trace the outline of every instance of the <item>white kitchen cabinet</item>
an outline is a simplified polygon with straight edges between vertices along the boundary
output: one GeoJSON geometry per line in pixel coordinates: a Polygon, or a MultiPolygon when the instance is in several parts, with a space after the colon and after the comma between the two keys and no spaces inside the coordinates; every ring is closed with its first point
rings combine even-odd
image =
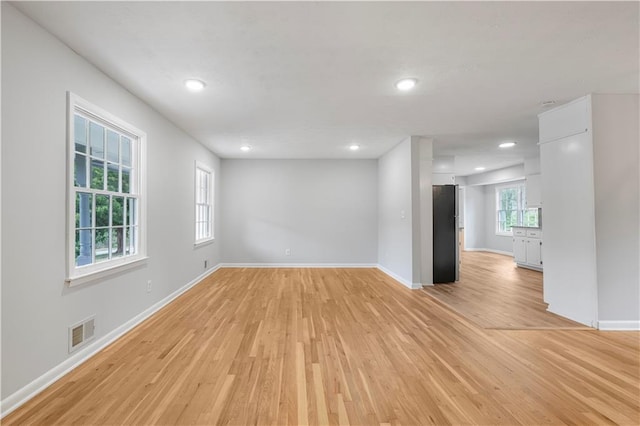
{"type": "Polygon", "coordinates": [[[513,247],[514,259],[517,264],[525,264],[527,259],[526,250],[526,238],[524,237],[514,236],[513,241],[513,247]]]}
{"type": "Polygon", "coordinates": [[[514,260],[517,265],[518,266],[542,271],[542,234],[541,230],[536,228],[514,227],[513,230],[513,246],[514,260]]]}
{"type": "Polygon", "coordinates": [[[527,208],[535,208],[542,207],[541,188],[541,174],[534,174],[526,177],[526,204],[527,208]]]}
{"type": "Polygon", "coordinates": [[[536,266],[542,269],[542,240],[535,238],[528,238],[526,242],[526,263],[531,266],[536,266]]]}

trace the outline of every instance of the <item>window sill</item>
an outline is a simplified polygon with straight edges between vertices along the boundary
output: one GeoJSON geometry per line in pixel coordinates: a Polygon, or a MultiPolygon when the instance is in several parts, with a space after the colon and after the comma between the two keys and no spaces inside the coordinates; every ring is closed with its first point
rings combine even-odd
{"type": "Polygon", "coordinates": [[[145,263],[149,258],[145,256],[129,260],[129,261],[100,270],[87,273],[66,278],[65,282],[69,287],[73,287],[114,275],[141,265],[145,263]]]}
{"type": "Polygon", "coordinates": [[[500,233],[496,232],[495,234],[496,236],[511,237],[513,236],[513,233],[512,232],[506,233],[500,233]]]}
{"type": "Polygon", "coordinates": [[[194,249],[198,248],[211,244],[215,242],[215,238],[210,238],[210,239],[199,241],[195,243],[194,244],[194,249]]]}

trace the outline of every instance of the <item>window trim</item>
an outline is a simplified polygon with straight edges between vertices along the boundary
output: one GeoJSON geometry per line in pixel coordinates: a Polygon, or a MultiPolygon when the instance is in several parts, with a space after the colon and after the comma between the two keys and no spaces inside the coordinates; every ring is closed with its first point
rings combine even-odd
{"type": "MultiPolygon", "coordinates": [[[[510,237],[513,235],[513,231],[507,232],[501,232],[499,229],[499,220],[498,215],[500,199],[499,195],[501,190],[512,188],[517,188],[520,194],[520,198],[522,198],[521,192],[521,188],[524,188],[524,182],[520,183],[515,182],[511,182],[495,186],[495,203],[494,207],[495,221],[495,236],[506,236],[510,237]]],[[[518,209],[516,209],[517,212],[526,210],[523,204],[521,199],[518,199],[518,209]]]]}
{"type": "Polygon", "coordinates": [[[215,228],[214,230],[215,220],[215,174],[214,169],[205,163],[196,160],[194,168],[194,212],[193,216],[194,220],[194,248],[201,247],[213,243],[215,240],[215,228]],[[209,173],[211,177],[209,191],[210,201],[211,199],[210,208],[210,217],[209,217],[211,233],[210,237],[202,239],[197,239],[195,225],[197,222],[197,206],[198,174],[198,169],[209,173]]]}
{"type": "Polygon", "coordinates": [[[66,272],[65,283],[70,287],[93,281],[138,266],[147,260],[147,202],[146,161],[147,155],[146,146],[147,134],[141,130],[75,94],[68,90],[67,94],[66,147],[67,152],[66,211],[67,220],[66,229],[66,272]],[[137,193],[138,201],[138,251],[135,255],[84,266],[80,268],[75,266],[75,226],[74,143],[74,117],[76,110],[80,110],[85,115],[107,123],[118,130],[135,137],[138,142],[138,166],[137,175],[138,189],[137,193]]]}
{"type": "Polygon", "coordinates": [[[495,190],[495,202],[494,206],[495,222],[495,236],[502,236],[511,237],[513,234],[513,230],[510,232],[499,232],[499,219],[498,215],[499,209],[499,202],[500,200],[499,195],[501,190],[512,188],[517,188],[520,193],[520,197],[518,201],[517,218],[517,224],[511,227],[536,227],[527,225],[527,216],[530,210],[538,210],[537,220],[537,228],[541,225],[539,208],[529,208],[527,204],[526,195],[527,187],[525,181],[514,181],[506,183],[500,185],[496,185],[495,190]]]}

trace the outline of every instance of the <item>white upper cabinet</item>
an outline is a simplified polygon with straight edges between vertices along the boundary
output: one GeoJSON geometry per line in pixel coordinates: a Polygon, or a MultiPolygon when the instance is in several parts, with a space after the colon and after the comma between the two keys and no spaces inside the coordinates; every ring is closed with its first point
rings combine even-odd
{"type": "Polygon", "coordinates": [[[589,127],[591,112],[591,108],[590,97],[583,97],[572,102],[544,113],[539,114],[539,140],[541,144],[577,134],[586,132],[589,127]]]}
{"type": "Polygon", "coordinates": [[[526,208],[533,208],[542,207],[541,186],[541,174],[534,174],[526,177],[526,208]]]}

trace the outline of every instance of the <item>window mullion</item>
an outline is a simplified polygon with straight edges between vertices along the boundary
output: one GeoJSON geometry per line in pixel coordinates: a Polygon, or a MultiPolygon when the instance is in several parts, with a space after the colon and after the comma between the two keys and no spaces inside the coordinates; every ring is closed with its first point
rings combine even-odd
{"type": "Polygon", "coordinates": [[[95,194],[91,196],[92,200],[92,224],[91,228],[92,248],[92,255],[91,253],[92,259],[92,264],[95,264],[96,258],[95,260],[96,246],[96,198],[95,194]]]}

